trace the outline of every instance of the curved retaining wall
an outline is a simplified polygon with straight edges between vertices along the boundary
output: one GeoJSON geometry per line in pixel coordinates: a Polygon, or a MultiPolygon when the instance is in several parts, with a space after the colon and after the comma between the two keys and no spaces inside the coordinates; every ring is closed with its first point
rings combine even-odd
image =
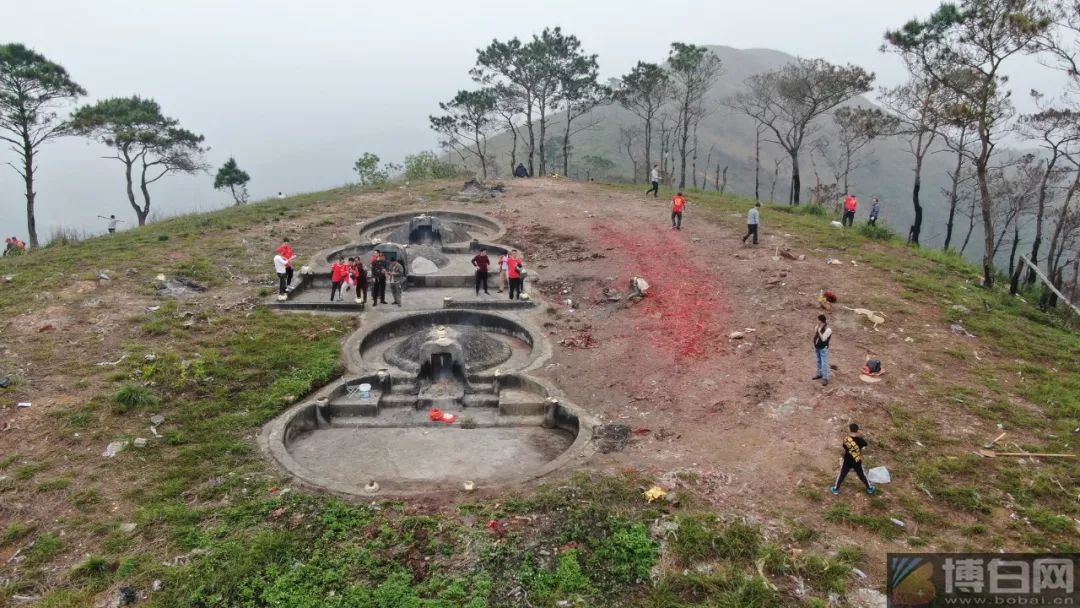
{"type": "Polygon", "coordinates": [[[506,229],[500,222],[482,215],[467,212],[451,210],[420,210],[408,212],[399,212],[378,216],[360,226],[359,233],[361,238],[371,233],[380,231],[407,223],[417,216],[421,214],[437,217],[442,220],[479,228],[489,232],[481,236],[486,240],[497,240],[505,235],[506,229]]]}

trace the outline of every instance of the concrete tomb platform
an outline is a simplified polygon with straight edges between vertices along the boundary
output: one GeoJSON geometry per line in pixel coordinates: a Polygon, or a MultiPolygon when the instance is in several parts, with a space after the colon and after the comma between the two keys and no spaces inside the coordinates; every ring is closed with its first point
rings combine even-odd
{"type": "Polygon", "coordinates": [[[427,484],[472,481],[479,483],[510,481],[534,473],[566,451],[574,443],[574,436],[566,431],[535,426],[466,429],[445,424],[441,427],[367,428],[333,428],[309,432],[295,438],[289,450],[297,463],[306,468],[319,471],[321,476],[344,486],[360,488],[372,480],[385,484],[407,485],[415,481],[427,484]]]}
{"type": "Polygon", "coordinates": [[[318,253],[285,302],[268,299],[274,309],[347,312],[362,310],[352,294],[331,304],[327,259],[368,254],[373,247],[407,259],[410,249],[426,253],[432,264],[422,273],[409,274],[401,306],[366,303],[360,326],[343,344],[347,374],[289,409],[264,426],[258,441],[264,453],[303,486],[345,496],[406,496],[502,486],[530,481],[579,464],[595,451],[591,438],[596,421],[546,381],[528,374],[549,360],[553,348],[530,314],[539,302],[531,300],[509,300],[508,294],[497,294],[497,272],[489,280],[490,295],[474,293],[471,257],[482,246],[494,257],[507,248],[481,244],[480,239],[497,239],[506,233],[501,224],[480,214],[446,211],[392,214],[373,219],[360,229],[361,242],[318,253]],[[435,409],[450,415],[440,420],[435,409]]]}

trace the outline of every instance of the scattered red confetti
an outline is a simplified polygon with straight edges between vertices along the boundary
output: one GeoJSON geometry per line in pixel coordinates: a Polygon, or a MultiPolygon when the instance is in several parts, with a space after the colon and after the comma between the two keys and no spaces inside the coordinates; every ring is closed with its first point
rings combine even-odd
{"type": "Polygon", "coordinates": [[[625,271],[619,277],[641,276],[651,284],[645,300],[634,309],[638,318],[637,329],[646,334],[656,348],[671,353],[677,359],[697,359],[724,343],[722,331],[730,310],[723,284],[716,281],[708,270],[690,261],[693,252],[680,233],[674,234],[664,229],[653,227],[627,233],[607,225],[597,224],[592,227],[601,244],[615,249],[608,258],[625,271]]]}

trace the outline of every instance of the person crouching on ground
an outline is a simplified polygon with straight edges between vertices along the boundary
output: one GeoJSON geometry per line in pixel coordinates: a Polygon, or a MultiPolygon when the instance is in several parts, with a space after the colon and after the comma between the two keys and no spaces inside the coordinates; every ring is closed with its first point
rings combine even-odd
{"type": "Polygon", "coordinates": [[[331,265],[331,278],[332,286],[331,290],[330,301],[333,302],[336,295],[341,299],[340,294],[343,283],[348,276],[349,271],[347,265],[341,256],[331,265]]]}
{"type": "Polygon", "coordinates": [[[829,346],[832,335],[832,330],[828,325],[826,316],[822,314],[818,316],[818,323],[816,327],[813,342],[815,348],[817,365],[817,374],[811,379],[816,380],[821,379],[824,386],[827,386],[829,382],[829,363],[828,359],[829,351],[829,346]]]}
{"type": "Polygon", "coordinates": [[[865,486],[868,494],[873,495],[877,489],[868,481],[863,468],[862,452],[868,445],[867,441],[859,434],[859,425],[853,422],[849,426],[850,433],[843,441],[843,461],[838,475],[834,484],[830,489],[833,495],[838,495],[840,487],[849,471],[853,470],[865,486]]]}
{"type": "Polygon", "coordinates": [[[509,255],[507,262],[508,266],[509,300],[520,299],[522,284],[522,274],[523,266],[520,254],[517,250],[512,250],[509,255]]]}
{"type": "Polygon", "coordinates": [[[276,250],[280,254],[288,261],[286,268],[286,288],[290,289],[294,274],[294,271],[292,261],[295,257],[295,252],[288,239],[286,237],[276,250]]]}
{"type": "Polygon", "coordinates": [[[490,260],[486,253],[485,249],[481,248],[476,256],[472,258],[471,262],[475,269],[475,289],[477,297],[478,296],[482,285],[485,294],[489,296],[488,285],[488,268],[490,264],[490,260]]]}
{"type": "Polygon", "coordinates": [[[405,281],[405,270],[400,260],[395,259],[389,262],[386,272],[386,281],[389,285],[392,293],[393,304],[397,306],[402,306],[402,294],[405,281]]]}
{"type": "Polygon", "coordinates": [[[753,236],[752,244],[758,244],[758,228],[760,220],[759,210],[761,206],[761,202],[756,202],[754,207],[751,208],[748,213],[748,233],[743,237],[742,242],[745,244],[747,238],[753,236]]]}
{"type": "Polygon", "coordinates": [[[672,199],[672,209],[671,213],[672,229],[681,230],[681,222],[686,201],[686,200],[682,192],[678,192],[672,199]]]}

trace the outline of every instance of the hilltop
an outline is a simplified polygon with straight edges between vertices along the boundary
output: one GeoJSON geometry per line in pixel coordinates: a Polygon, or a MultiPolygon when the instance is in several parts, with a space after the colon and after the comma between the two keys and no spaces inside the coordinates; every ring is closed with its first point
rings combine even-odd
{"type": "Polygon", "coordinates": [[[1076,550],[1080,468],[1068,460],[983,458],[972,453],[1004,430],[1004,448],[1077,454],[1075,429],[1080,426],[1080,338],[1060,319],[1007,294],[978,288],[979,272],[958,258],[905,248],[882,232],[840,230],[808,208],[765,207],[760,246],[741,246],[747,199],[693,194],[681,232],[669,229],[666,198],[644,199],[636,187],[539,179],[508,182],[502,196],[459,202],[460,181],[341,189],[178,218],[1,261],[2,373],[10,378],[0,419],[0,605],[87,606],[113,601],[126,587],[153,606],[513,606],[517,605],[762,606],[824,605],[831,593],[846,594],[852,604],[885,584],[884,553],[891,550],[1076,550]],[[357,223],[387,211],[463,209],[499,219],[535,274],[526,289],[542,302],[534,318],[556,347],[538,374],[604,423],[630,426],[630,441],[563,474],[501,492],[350,502],[301,490],[261,456],[254,441],[261,425],[341,373],[340,345],[353,329],[376,321],[377,311],[344,316],[275,313],[262,305],[274,287],[270,252],[287,235],[302,258],[354,239],[357,223]],[[888,466],[895,481],[870,498],[850,478],[839,498],[829,494],[845,425],[853,419],[867,430],[869,464],[888,466]],[[835,291],[834,381],[826,388],[814,381],[810,340],[821,290],[835,291]],[[206,289],[175,298],[157,293],[158,274],[194,281],[206,289]],[[630,276],[643,276],[653,287],[638,304],[610,300],[611,290],[625,292],[630,276]],[[880,357],[887,372],[877,384],[862,383],[857,372],[868,353],[880,357]],[[102,455],[110,441],[151,438],[108,459],[102,455]],[[648,504],[641,492],[657,484],[672,498],[648,504]],[[880,311],[886,322],[875,328],[855,308],[880,311]]]}

